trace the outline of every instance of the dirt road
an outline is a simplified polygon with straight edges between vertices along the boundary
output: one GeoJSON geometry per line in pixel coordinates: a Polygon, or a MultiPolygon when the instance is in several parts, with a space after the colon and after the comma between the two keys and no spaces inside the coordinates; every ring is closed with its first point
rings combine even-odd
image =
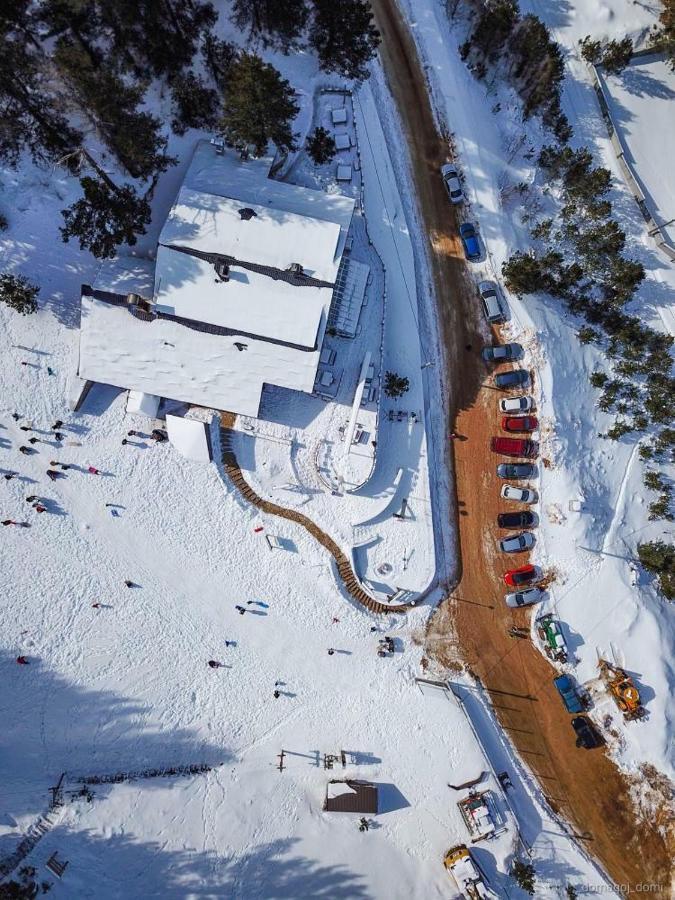
{"type": "Polygon", "coordinates": [[[413,42],[393,0],[371,0],[382,38],[381,59],[407,134],[421,216],[429,237],[431,261],[447,356],[451,429],[458,437],[452,442],[455,464],[461,572],[457,587],[433,617],[427,638],[428,653],[446,664],[456,664],[457,637],[463,661],[487,686],[502,724],[538,778],[553,807],[559,809],[575,826],[589,851],[597,857],[617,884],[659,883],[668,894],[670,857],[663,839],[652,827],[636,824],[625,778],[601,750],[577,750],[569,717],[551,683],[556,672],[528,640],[508,636],[511,625],[528,625],[529,612],[508,610],[504,604],[502,574],[510,567],[528,561],[521,553],[507,558],[495,551],[499,488],[494,457],[488,448],[489,438],[497,432],[497,394],[486,382],[487,373],[477,354],[482,344],[477,293],[460,250],[456,212],[447,200],[438,167],[448,159],[448,148],[435,126],[425,82],[413,42]]]}

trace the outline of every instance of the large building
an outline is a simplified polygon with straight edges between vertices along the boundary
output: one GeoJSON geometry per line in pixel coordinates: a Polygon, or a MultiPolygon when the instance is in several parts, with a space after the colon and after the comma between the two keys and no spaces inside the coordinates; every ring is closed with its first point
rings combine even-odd
{"type": "Polygon", "coordinates": [[[130,389],[137,392],[257,417],[264,384],[312,392],[329,315],[338,319],[346,285],[362,298],[368,268],[343,258],[355,201],[341,194],[321,192],[269,179],[269,160],[244,160],[203,140],[198,145],[180,190],[160,235],[155,261],[120,257],[103,264],[93,286],[83,285],[79,371],[82,379],[130,389]]]}

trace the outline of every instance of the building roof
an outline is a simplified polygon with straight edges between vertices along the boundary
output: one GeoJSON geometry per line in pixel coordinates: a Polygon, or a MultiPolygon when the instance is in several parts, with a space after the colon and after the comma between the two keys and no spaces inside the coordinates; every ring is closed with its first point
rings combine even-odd
{"type": "Polygon", "coordinates": [[[124,306],[97,299],[84,293],[82,298],[79,375],[85,379],[173,399],[257,417],[262,390],[265,382],[311,393],[320,351],[304,351],[256,339],[210,333],[170,319],[139,320],[124,306]],[[245,344],[246,349],[239,352],[235,343],[245,344]]]}
{"type": "Polygon", "coordinates": [[[302,214],[286,209],[193,190],[183,186],[160,234],[159,243],[164,246],[176,246],[229,256],[244,262],[253,262],[283,271],[298,262],[307,274],[314,278],[333,283],[339,263],[338,246],[340,224],[314,217],[308,212],[302,214]]]}
{"type": "Polygon", "coordinates": [[[103,264],[92,289],[83,288],[79,375],[86,379],[257,417],[264,383],[311,393],[332,297],[354,205],[351,198],[287,184],[268,178],[269,160],[242,160],[233,152],[220,153],[205,140],[198,144],[183,184],[160,235],[153,285],[152,262],[119,258],[103,264]],[[124,299],[132,293],[154,301],[150,316],[136,316],[124,299]]]}
{"type": "Polygon", "coordinates": [[[330,305],[333,289],[307,286],[301,288],[244,268],[231,266],[228,281],[223,282],[217,277],[213,264],[202,259],[168,247],[160,246],[157,253],[156,276],[156,302],[159,309],[176,316],[218,325],[252,335],[257,335],[311,349],[315,347],[322,315],[330,305]]]}
{"type": "Polygon", "coordinates": [[[323,808],[327,811],[342,812],[350,812],[366,814],[376,814],[378,810],[378,795],[377,786],[372,783],[360,780],[332,780],[327,784],[326,795],[323,808]]]}

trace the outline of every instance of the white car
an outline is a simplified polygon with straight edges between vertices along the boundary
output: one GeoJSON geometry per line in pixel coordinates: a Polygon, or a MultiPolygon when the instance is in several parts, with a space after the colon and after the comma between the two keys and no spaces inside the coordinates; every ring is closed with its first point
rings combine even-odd
{"type": "Polygon", "coordinates": [[[518,607],[528,605],[536,602],[542,599],[544,593],[540,588],[535,587],[512,593],[505,595],[505,601],[508,607],[518,607]]]}
{"type": "Polygon", "coordinates": [[[534,408],[534,401],[532,397],[528,396],[520,396],[522,397],[507,398],[499,401],[499,407],[501,412],[506,413],[515,413],[528,412],[534,408]]]}
{"type": "Polygon", "coordinates": [[[441,168],[441,172],[446,189],[450,199],[453,204],[460,204],[464,202],[464,195],[458,171],[454,165],[446,164],[441,168]]]}
{"type": "Polygon", "coordinates": [[[538,498],[536,491],[528,488],[521,488],[514,485],[507,484],[502,487],[500,494],[503,499],[531,504],[536,502],[538,498]]]}
{"type": "Polygon", "coordinates": [[[508,536],[508,537],[499,541],[499,548],[502,552],[509,553],[521,552],[533,547],[535,542],[534,534],[530,532],[522,532],[522,533],[508,536]]]}

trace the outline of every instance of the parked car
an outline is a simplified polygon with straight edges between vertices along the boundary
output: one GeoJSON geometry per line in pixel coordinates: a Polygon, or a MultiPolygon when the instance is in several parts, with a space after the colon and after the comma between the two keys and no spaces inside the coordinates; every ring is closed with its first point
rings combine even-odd
{"type": "Polygon", "coordinates": [[[538,447],[536,443],[530,440],[517,438],[499,437],[493,437],[491,440],[491,449],[496,452],[509,456],[522,457],[535,457],[538,451],[538,447]]]}
{"type": "Polygon", "coordinates": [[[511,500],[516,502],[533,503],[537,501],[538,497],[535,490],[528,488],[521,488],[514,485],[509,485],[507,484],[502,487],[500,495],[503,499],[511,500]]]}
{"type": "Polygon", "coordinates": [[[525,550],[530,549],[534,546],[535,538],[531,532],[525,532],[518,534],[509,536],[499,541],[499,548],[502,552],[509,553],[521,552],[525,550]]]}
{"type": "Polygon", "coordinates": [[[530,376],[528,372],[520,369],[510,371],[497,374],[494,377],[495,384],[498,388],[507,389],[513,387],[519,387],[528,384],[530,376]]]}
{"type": "Polygon", "coordinates": [[[531,432],[537,430],[538,426],[538,419],[534,416],[529,416],[506,416],[502,417],[501,428],[512,433],[518,433],[531,432]]]}
{"type": "Polygon", "coordinates": [[[521,345],[517,343],[507,343],[507,344],[488,346],[484,347],[482,351],[482,357],[485,362],[497,362],[520,359],[523,354],[523,349],[521,345]]]}
{"type": "Polygon", "coordinates": [[[447,164],[441,167],[441,174],[448,194],[450,199],[453,204],[459,204],[463,203],[465,199],[457,168],[451,164],[447,164]]]}
{"type": "Polygon", "coordinates": [[[526,589],[526,590],[508,594],[505,597],[506,605],[513,608],[531,604],[537,602],[543,598],[543,591],[536,587],[526,589]]]}
{"type": "Polygon", "coordinates": [[[481,253],[480,246],[475,227],[472,223],[462,223],[460,227],[459,231],[466,258],[470,260],[475,260],[480,259],[481,253]]]}
{"type": "Polygon", "coordinates": [[[484,315],[490,323],[496,323],[503,322],[506,318],[502,304],[503,302],[500,298],[496,283],[488,281],[479,282],[478,288],[484,315]]]}
{"type": "Polygon", "coordinates": [[[529,584],[537,578],[537,570],[535,566],[531,564],[527,564],[518,568],[507,571],[504,576],[504,580],[506,584],[512,587],[519,587],[520,585],[529,584]]]}
{"type": "Polygon", "coordinates": [[[497,474],[499,478],[506,479],[528,479],[537,477],[538,471],[536,465],[527,463],[502,463],[497,466],[497,474]]]}
{"type": "Polygon", "coordinates": [[[534,407],[533,397],[525,396],[520,397],[510,398],[504,398],[499,401],[499,407],[501,412],[506,413],[512,413],[527,412],[534,407]]]}
{"type": "Polygon", "coordinates": [[[571,720],[571,724],[577,736],[576,747],[583,747],[588,750],[602,746],[604,743],[602,736],[598,733],[592,722],[586,716],[577,716],[571,720]]]}
{"type": "Polygon", "coordinates": [[[567,675],[563,674],[553,679],[553,683],[561,697],[566,709],[570,713],[582,713],[584,708],[571,678],[567,675]]]}
{"type": "Polygon", "coordinates": [[[520,512],[500,513],[497,517],[497,523],[500,528],[521,528],[532,527],[536,522],[534,514],[528,511],[518,511],[520,512]]]}

